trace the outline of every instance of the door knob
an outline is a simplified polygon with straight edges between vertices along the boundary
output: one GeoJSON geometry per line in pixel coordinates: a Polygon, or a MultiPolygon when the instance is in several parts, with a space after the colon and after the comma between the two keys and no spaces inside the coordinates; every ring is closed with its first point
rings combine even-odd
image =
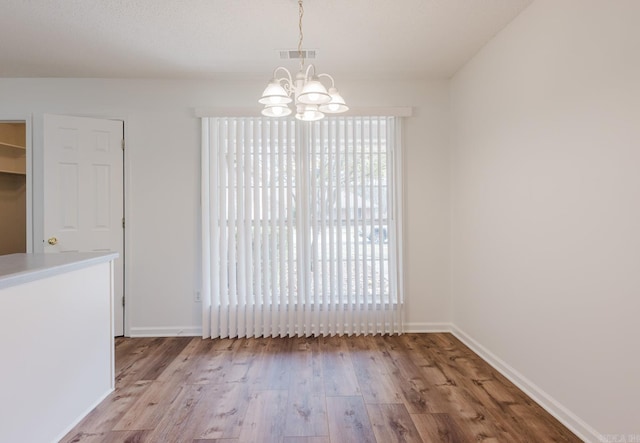
{"type": "Polygon", "coordinates": [[[52,237],[48,239],[48,244],[52,245],[56,245],[58,241],[59,240],[55,237],[52,237]]]}

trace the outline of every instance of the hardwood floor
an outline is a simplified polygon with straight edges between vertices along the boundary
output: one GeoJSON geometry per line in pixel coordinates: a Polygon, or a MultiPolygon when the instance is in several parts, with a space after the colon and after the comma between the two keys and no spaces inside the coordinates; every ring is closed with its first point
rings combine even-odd
{"type": "Polygon", "coordinates": [[[382,336],[202,340],[198,338],[168,338],[116,339],[116,390],[76,426],[62,442],[221,442],[337,443],[342,442],[580,442],[577,437],[450,334],[407,334],[400,336],[382,336]]]}

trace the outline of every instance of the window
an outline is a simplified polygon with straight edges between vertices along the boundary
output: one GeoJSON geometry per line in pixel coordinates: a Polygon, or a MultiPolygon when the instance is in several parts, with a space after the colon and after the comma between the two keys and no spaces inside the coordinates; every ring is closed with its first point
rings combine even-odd
{"type": "Polygon", "coordinates": [[[295,121],[260,118],[203,118],[203,218],[205,294],[210,294],[211,336],[259,336],[399,332],[401,297],[399,273],[399,154],[396,144],[396,121],[390,117],[340,117],[307,124],[295,121]]]}

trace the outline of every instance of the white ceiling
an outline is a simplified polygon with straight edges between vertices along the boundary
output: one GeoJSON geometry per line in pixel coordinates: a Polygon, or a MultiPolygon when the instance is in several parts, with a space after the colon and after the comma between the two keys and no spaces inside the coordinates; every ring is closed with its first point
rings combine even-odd
{"type": "MultiPolygon", "coordinates": [[[[0,11],[0,77],[39,77],[216,78],[237,75],[266,77],[279,63],[295,70],[297,61],[280,61],[276,49],[296,49],[298,40],[298,0],[2,0],[0,11]]],[[[315,63],[320,71],[352,76],[381,77],[450,77],[489,40],[534,0],[305,0],[303,26],[305,48],[319,50],[315,63]]]]}

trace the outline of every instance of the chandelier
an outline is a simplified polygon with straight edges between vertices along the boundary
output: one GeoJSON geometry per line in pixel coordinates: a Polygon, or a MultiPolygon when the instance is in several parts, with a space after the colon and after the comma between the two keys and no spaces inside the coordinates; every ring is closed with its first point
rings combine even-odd
{"type": "Polygon", "coordinates": [[[288,105],[295,101],[296,119],[306,121],[313,121],[323,119],[326,113],[341,113],[349,110],[344,100],[335,87],[334,80],[330,75],[324,73],[316,74],[315,66],[311,64],[305,69],[304,64],[302,20],[304,14],[303,1],[299,0],[299,31],[298,54],[301,61],[299,70],[294,80],[289,70],[284,67],[280,66],[274,70],[273,77],[265,89],[258,103],[265,104],[262,114],[269,117],[281,117],[290,115],[293,111],[288,105]],[[328,91],[320,81],[321,77],[330,80],[330,86],[328,91]],[[278,78],[279,73],[284,76],[278,78]]]}

